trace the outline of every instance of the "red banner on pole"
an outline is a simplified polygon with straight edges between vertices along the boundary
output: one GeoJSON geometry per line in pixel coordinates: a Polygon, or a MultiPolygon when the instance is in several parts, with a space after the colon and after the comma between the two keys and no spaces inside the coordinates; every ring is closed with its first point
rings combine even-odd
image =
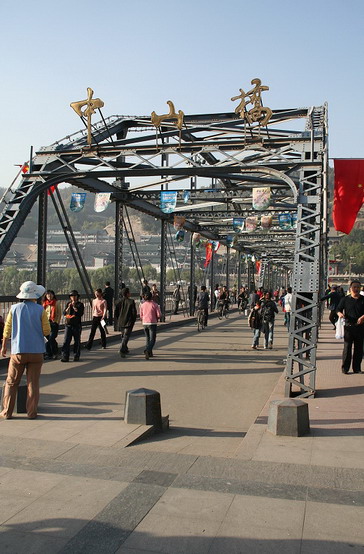
{"type": "Polygon", "coordinates": [[[333,218],[335,229],[346,234],[350,233],[355,222],[358,213],[364,202],[364,159],[334,159],[335,180],[333,218]]]}

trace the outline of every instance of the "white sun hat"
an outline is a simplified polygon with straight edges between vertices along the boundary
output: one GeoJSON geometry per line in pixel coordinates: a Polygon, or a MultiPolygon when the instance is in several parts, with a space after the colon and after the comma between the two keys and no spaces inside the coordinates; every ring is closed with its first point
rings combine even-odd
{"type": "Polygon", "coordinates": [[[45,293],[45,289],[42,285],[38,285],[32,281],[25,281],[20,287],[20,291],[18,295],[16,297],[19,299],[38,299],[45,293]]]}

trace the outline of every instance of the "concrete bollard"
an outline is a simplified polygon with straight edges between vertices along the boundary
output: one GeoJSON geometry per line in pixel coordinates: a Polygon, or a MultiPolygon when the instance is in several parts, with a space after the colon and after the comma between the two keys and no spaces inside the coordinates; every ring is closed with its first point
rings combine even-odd
{"type": "Polygon", "coordinates": [[[275,400],[270,403],[268,419],[268,430],[276,435],[297,437],[302,436],[310,432],[308,404],[299,399],[294,399],[291,398],[283,400],[275,400]]]}
{"type": "Polygon", "coordinates": [[[143,388],[135,389],[126,392],[126,396],[124,417],[124,421],[129,424],[134,424],[153,425],[156,430],[162,430],[162,421],[161,410],[160,393],[156,391],[143,388]]]}

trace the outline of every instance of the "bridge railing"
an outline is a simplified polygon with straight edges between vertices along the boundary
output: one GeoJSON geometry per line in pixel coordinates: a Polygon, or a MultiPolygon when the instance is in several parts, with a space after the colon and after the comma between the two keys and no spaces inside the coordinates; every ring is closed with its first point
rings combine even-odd
{"type": "MultiPolygon", "coordinates": [[[[20,301],[15,296],[0,296],[0,314],[5,320],[10,309],[12,305],[20,301]]],[[[92,309],[90,304],[87,299],[88,298],[81,297],[81,300],[84,304],[85,308],[84,315],[81,322],[85,325],[90,325],[92,321],[92,309]]],[[[166,314],[169,315],[173,313],[174,307],[174,302],[173,298],[172,293],[167,293],[166,298],[166,314]]],[[[61,303],[62,314],[69,299],[68,295],[57,294],[57,300],[61,303]]],[[[187,309],[187,305],[183,301],[180,305],[180,311],[187,309]]],[[[62,316],[60,326],[61,330],[64,326],[64,321],[62,316]]],[[[139,307],[140,301],[137,297],[136,302],[138,311],[139,313],[139,307]]]]}

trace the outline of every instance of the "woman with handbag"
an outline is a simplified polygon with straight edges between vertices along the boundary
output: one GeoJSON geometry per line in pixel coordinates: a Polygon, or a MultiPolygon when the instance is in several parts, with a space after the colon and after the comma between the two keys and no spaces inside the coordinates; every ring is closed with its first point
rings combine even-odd
{"type": "Polygon", "coordinates": [[[49,288],[45,293],[45,297],[43,303],[43,307],[47,315],[50,325],[51,329],[51,333],[47,338],[46,349],[46,353],[45,357],[49,359],[57,359],[58,353],[58,345],[56,339],[58,335],[60,319],[61,319],[62,312],[60,304],[56,297],[55,292],[49,288]]]}

